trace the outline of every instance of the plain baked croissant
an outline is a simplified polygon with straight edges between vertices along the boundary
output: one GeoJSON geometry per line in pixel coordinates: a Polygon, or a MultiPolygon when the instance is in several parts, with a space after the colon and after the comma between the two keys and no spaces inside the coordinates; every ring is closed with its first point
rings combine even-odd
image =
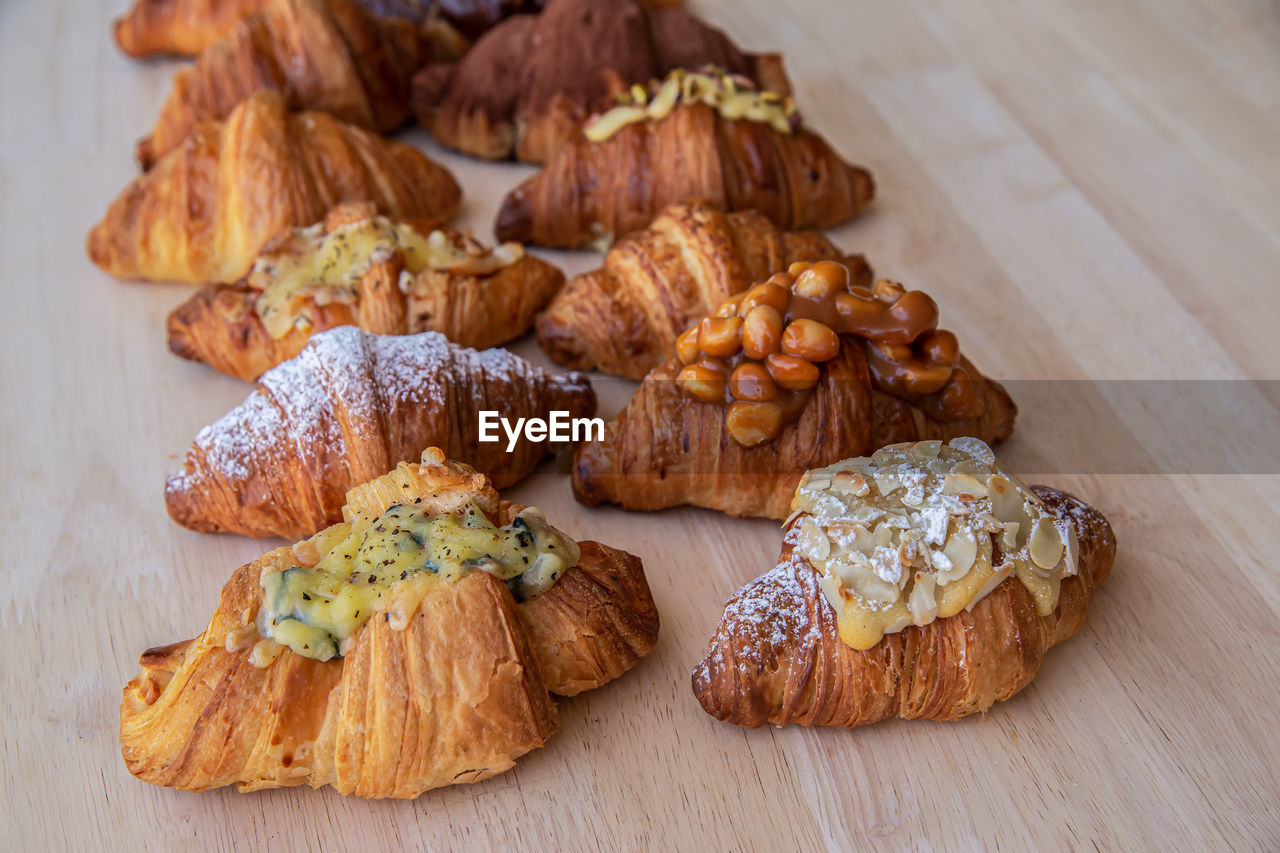
{"type": "Polygon", "coordinates": [[[957,612],[887,633],[868,648],[856,648],[842,638],[840,616],[827,592],[832,581],[801,553],[803,515],[792,523],[776,567],[739,590],[729,601],[702,662],[692,672],[693,691],[705,710],[714,717],[751,728],[765,724],[857,727],[889,718],[952,720],[987,710],[994,702],[1006,700],[1027,685],[1040,667],[1047,650],[1074,635],[1081,626],[1096,587],[1108,576],[1116,555],[1116,536],[1101,513],[1070,495],[1045,486],[1033,486],[1048,518],[1068,530],[1076,550],[1074,573],[1061,579],[1056,601],[1041,603],[1019,576],[1006,569],[985,584],[998,583],[985,596],[957,612]]]}
{"type": "Polygon", "coordinates": [[[168,347],[179,356],[208,363],[217,370],[249,381],[297,354],[313,335],[335,326],[354,325],[372,333],[402,335],[435,330],[460,346],[481,349],[499,345],[524,334],[565,280],[560,270],[524,252],[492,269],[485,265],[495,253],[480,250],[476,243],[430,221],[404,224],[426,237],[439,231],[461,260],[447,268],[426,268],[411,274],[406,267],[406,253],[394,243],[380,243],[362,275],[337,299],[330,288],[302,285],[286,305],[292,318],[283,331],[264,322],[264,281],[268,289],[276,282],[272,273],[255,269],[297,255],[305,259],[326,235],[341,234],[376,221],[373,205],[352,203],[334,208],[318,228],[291,230],[267,246],[252,274],[238,283],[207,285],[168,315],[168,347]]]}
{"type": "Polygon", "coordinates": [[[605,425],[603,440],[581,444],[575,455],[572,477],[575,499],[589,507],[607,502],[631,510],[654,510],[689,504],[734,515],[785,518],[796,483],[805,471],[898,442],[971,436],[993,444],[1011,435],[1017,407],[1000,384],[983,376],[958,350],[954,334],[936,329],[938,307],[927,295],[882,279],[873,292],[853,286],[839,264],[824,262],[798,265],[731,299],[682,335],[676,346],[681,353],[648,373],[622,411],[605,425]],[[816,313],[835,313],[829,301],[837,297],[868,316],[854,319],[872,329],[883,326],[884,335],[840,333],[806,319],[781,319],[768,353],[747,354],[747,345],[755,347],[753,311],[781,289],[795,305],[801,290],[817,281],[824,301],[809,306],[816,313]],[[830,341],[831,351],[813,359],[787,341],[795,330],[812,332],[830,341]],[[739,380],[738,367],[760,378],[739,380]]]}
{"type": "Polygon", "coordinates": [[[871,285],[872,271],[862,256],[846,256],[818,231],[782,231],[757,211],[724,212],[702,201],[670,205],[648,227],[617,242],[605,256],[601,268],[575,277],[560,291],[536,321],[538,344],[554,362],[579,370],[599,370],[637,380],[675,355],[676,340],[691,324],[730,297],[796,262],[843,258],[855,285],[871,285]]]}
{"type": "Polygon", "coordinates": [[[151,135],[139,143],[136,156],[145,170],[166,153],[182,144],[201,121],[225,119],[237,105],[260,89],[281,90],[290,109],[324,110],[341,120],[382,134],[395,129],[407,120],[410,78],[430,57],[429,45],[416,27],[408,20],[376,17],[354,0],[268,0],[262,8],[242,19],[228,34],[203,51],[194,65],[178,70],[151,135]]]}
{"type": "Polygon", "coordinates": [[[152,170],[132,181],[88,234],[87,251],[92,262],[118,278],[177,281],[195,283],[234,281],[247,274],[263,246],[283,229],[319,222],[333,206],[346,201],[372,201],[380,211],[396,219],[449,218],[458,206],[462,191],[450,173],[409,145],[388,140],[319,112],[289,113],[279,92],[261,91],[239,105],[223,123],[202,122],[184,144],[161,159],[152,170]]]}
{"type": "Polygon", "coordinates": [[[492,524],[510,524],[523,516],[470,467],[445,461],[442,450],[430,449],[420,464],[406,464],[347,495],[346,522],[290,547],[279,548],[237,570],[222,591],[218,606],[204,631],[194,639],[147,650],[140,658],[141,671],[123,689],[120,735],[123,756],[130,773],[149,783],[197,791],[236,783],[241,791],[306,784],[364,797],[414,797],[433,787],[484,779],[510,768],[519,756],[543,744],[559,727],[550,692],[568,696],[603,684],[633,667],[655,645],[659,622],[639,558],[593,541],[576,544],[577,560],[535,597],[513,598],[513,583],[476,568],[453,580],[427,565],[381,581],[391,603],[376,604],[329,660],[296,644],[261,637],[272,611],[263,583],[292,567],[313,568],[346,535],[379,523],[396,505],[419,508],[429,517],[448,517],[466,504],[478,508],[492,524]]]}
{"type": "Polygon", "coordinates": [[[474,156],[542,163],[577,132],[581,123],[591,112],[608,104],[613,94],[677,68],[714,64],[730,72],[746,76],[763,87],[785,92],[790,90],[778,56],[742,53],[725,35],[682,9],[648,9],[633,0],[551,0],[540,15],[517,15],[506,20],[479,39],[471,51],[458,63],[435,63],[424,68],[414,81],[413,108],[419,119],[442,144],[474,156]]]}
{"type": "Polygon", "coordinates": [[[474,351],[458,347],[432,331],[410,336],[373,335],[345,325],[313,337],[296,357],[265,373],[244,403],[198,433],[180,471],[167,477],[165,495],[168,512],[181,525],[203,532],[236,532],[251,536],[304,537],[341,518],[342,499],[347,490],[436,445],[487,475],[499,489],[523,479],[549,451],[549,444],[529,441],[523,434],[509,453],[506,440],[479,442],[480,411],[492,410],[507,418],[546,418],[555,410],[573,418],[593,415],[596,401],[589,382],[580,373],[554,377],[505,350],[474,351]]]}
{"type": "Polygon", "coordinates": [[[727,210],[756,210],[784,230],[834,227],[856,216],[872,199],[874,187],[870,172],[844,162],[822,138],[802,128],[785,134],[760,121],[727,119],[708,104],[695,103],[678,105],[666,118],[629,124],[599,143],[580,133],[564,144],[538,173],[521,183],[505,197],[494,228],[499,239],[564,248],[598,248],[648,224],[667,204],[700,198],[727,210]]]}

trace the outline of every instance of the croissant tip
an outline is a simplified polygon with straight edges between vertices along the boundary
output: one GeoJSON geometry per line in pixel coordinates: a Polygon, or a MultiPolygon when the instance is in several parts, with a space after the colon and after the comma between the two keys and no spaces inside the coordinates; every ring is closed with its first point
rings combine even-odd
{"type": "Polygon", "coordinates": [[[158,158],[155,151],[154,139],[150,135],[138,141],[135,150],[135,158],[143,172],[151,170],[158,158]]]}
{"type": "Polygon", "coordinates": [[[532,221],[530,205],[526,195],[519,187],[507,195],[499,211],[495,224],[495,235],[500,242],[513,242],[526,243],[532,241],[532,221]]]}
{"type": "Polygon", "coordinates": [[[874,177],[870,171],[859,167],[850,167],[850,173],[853,186],[856,206],[860,210],[870,203],[875,198],[876,188],[874,177]]]}

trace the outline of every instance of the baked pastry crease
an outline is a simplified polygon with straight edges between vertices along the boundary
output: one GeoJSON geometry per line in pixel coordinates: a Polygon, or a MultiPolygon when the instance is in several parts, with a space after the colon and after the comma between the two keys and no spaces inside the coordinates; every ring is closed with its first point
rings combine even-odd
{"type": "Polygon", "coordinates": [[[505,350],[474,351],[455,346],[433,331],[410,336],[381,336],[345,325],[317,335],[294,358],[265,373],[247,400],[197,435],[180,471],[167,477],[165,495],[169,515],[181,525],[203,532],[234,532],[252,536],[304,537],[340,519],[345,492],[435,445],[487,475],[497,488],[506,488],[526,476],[549,452],[549,444],[530,441],[522,434],[508,453],[508,441],[479,442],[480,411],[497,411],[509,419],[549,416],[552,411],[566,411],[571,418],[593,415],[596,401],[589,382],[580,373],[554,377],[505,350]]]}
{"type": "Polygon", "coordinates": [[[960,353],[953,334],[937,329],[937,306],[928,296],[882,279],[873,291],[853,285],[838,263],[793,264],[798,275],[781,274],[729,300],[677,339],[678,355],[648,373],[622,411],[605,424],[603,440],[581,444],[575,455],[572,478],[575,499],[588,506],[609,503],[631,510],[654,510],[689,504],[740,516],[786,518],[794,489],[805,471],[898,442],[971,436],[993,444],[1011,435],[1017,408],[1001,384],[986,377],[960,353]],[[804,317],[794,319],[773,307],[790,300],[843,322],[851,320],[828,303],[833,294],[871,318],[862,331],[839,333],[804,317]],[[806,361],[801,344],[790,344],[791,327],[817,332],[831,350],[806,361]],[[766,351],[746,353],[757,344],[752,333],[760,305],[773,310],[774,327],[766,351]],[[830,288],[819,302],[796,294],[816,281],[809,269],[826,273],[817,286],[830,288]],[[908,343],[885,343],[885,334],[908,343]]]}
{"type": "Polygon", "coordinates": [[[87,236],[87,254],[96,265],[117,278],[177,281],[195,283],[235,281],[247,274],[263,246],[284,229],[310,225],[321,220],[331,208],[346,201],[370,201],[385,215],[401,220],[451,217],[460,202],[461,190],[451,174],[411,146],[385,139],[319,112],[289,113],[281,93],[261,90],[235,108],[224,123],[202,122],[182,146],[172,151],[124,190],[87,236]]]}
{"type": "Polygon", "coordinates": [[[819,232],[782,230],[756,211],[724,212],[703,201],[670,205],[648,227],[617,242],[605,256],[601,268],[573,278],[537,319],[538,344],[553,361],[574,369],[597,370],[638,380],[676,354],[676,339],[685,329],[729,298],[799,261],[842,260],[849,267],[854,285],[870,286],[873,273],[862,256],[846,256],[819,232]]]}
{"type": "Polygon", "coordinates": [[[324,110],[342,121],[383,134],[401,126],[408,118],[409,84],[413,73],[430,59],[430,46],[415,25],[404,19],[380,18],[366,11],[356,0],[268,0],[261,8],[239,21],[227,35],[207,47],[194,64],[178,71],[151,135],[138,144],[138,161],[147,170],[163,155],[182,144],[202,120],[224,120],[237,105],[262,88],[281,91],[290,109],[324,110]]]}
{"type": "Polygon", "coordinates": [[[265,247],[249,276],[239,282],[205,286],[172,312],[167,323],[169,348],[181,357],[205,362],[220,371],[248,381],[297,354],[313,335],[335,326],[354,325],[370,333],[400,335],[435,330],[460,346],[480,349],[499,345],[527,333],[537,315],[564,283],[562,271],[510,244],[491,251],[432,220],[396,224],[378,216],[372,204],[338,205],[315,227],[285,231],[265,247]],[[409,231],[421,238],[408,247],[404,242],[409,231]],[[363,257],[356,257],[351,244],[356,244],[363,257]]]}
{"type": "Polygon", "coordinates": [[[742,53],[725,35],[682,9],[652,8],[632,0],[551,0],[540,15],[515,15],[485,34],[459,63],[433,63],[422,70],[414,81],[413,108],[420,121],[446,146],[479,157],[542,163],[577,132],[581,122],[593,111],[607,105],[614,94],[678,67],[698,67],[711,63],[772,89],[790,91],[778,56],[742,53]]]}
{"type": "MultiPolygon", "coordinates": [[[[430,562],[408,565],[397,583],[354,571],[352,581],[382,584],[369,614],[344,638],[340,654],[327,657],[279,632],[286,622],[317,637],[296,610],[289,616],[275,611],[281,583],[308,582],[335,555],[334,543],[363,529],[366,545],[387,518],[409,506],[429,518],[448,518],[464,505],[487,517],[479,526],[491,526],[529,517],[529,511],[501,502],[491,485],[470,467],[447,461],[435,448],[418,464],[406,464],[349,494],[344,524],[240,567],[223,589],[215,614],[198,638],[144,651],[140,671],[123,690],[120,733],[123,757],[131,773],[149,783],[198,791],[234,783],[242,791],[307,784],[365,797],[415,797],[436,786],[482,780],[510,768],[519,756],[545,743],[559,725],[549,691],[569,695],[616,678],[653,648],[659,624],[638,558],[597,543],[572,544],[579,555],[550,586],[520,602],[513,592],[522,575],[504,583],[490,568],[466,570],[455,579],[430,562]]],[[[542,523],[542,535],[563,543],[563,535],[542,523]]]]}
{"type": "Polygon", "coordinates": [[[1056,601],[1044,609],[1020,577],[997,574],[986,583],[998,584],[969,607],[922,624],[909,624],[861,650],[842,639],[839,614],[824,591],[824,577],[800,551],[802,515],[792,520],[777,566],[730,597],[703,661],[692,672],[693,693],[710,716],[752,728],[765,724],[857,727],[889,718],[952,720],[983,711],[1023,689],[1038,671],[1048,649],[1078,632],[1096,587],[1107,578],[1115,558],[1117,540],[1100,512],[1070,495],[1045,486],[1033,486],[1047,519],[1069,530],[1076,548],[1074,573],[1061,579],[1056,601]]]}

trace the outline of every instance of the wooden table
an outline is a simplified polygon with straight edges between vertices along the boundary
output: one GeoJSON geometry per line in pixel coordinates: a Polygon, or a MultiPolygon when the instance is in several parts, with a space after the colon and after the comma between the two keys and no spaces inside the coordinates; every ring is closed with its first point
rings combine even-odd
{"type": "MultiPolygon", "coordinates": [[[[551,464],[511,493],[581,537],[594,536],[642,555],[664,621],[658,649],[625,679],[560,705],[561,733],[506,774],[478,785],[434,791],[413,802],[368,802],[306,788],[244,796],[228,790],[198,795],[154,788],[130,778],[119,757],[117,704],[142,648],[198,633],[230,572],[269,544],[183,531],[165,516],[160,485],[199,428],[245,397],[247,386],[167,354],[162,321],[187,288],[113,282],[86,262],[83,235],[133,173],[132,143],[152,122],[175,64],[129,62],[108,39],[108,21],[125,0],[7,0],[0,8],[0,266],[4,276],[0,344],[4,548],[0,849],[385,846],[682,848],[917,847],[1276,849],[1280,844],[1280,679],[1279,469],[1260,463],[1252,473],[1119,473],[1105,466],[1065,467],[1046,480],[1082,494],[1110,514],[1122,547],[1078,637],[1052,652],[1032,686],[984,716],[950,724],[894,722],[859,730],[741,730],[706,717],[690,693],[689,676],[731,591],[773,564],[777,525],[686,509],[645,516],[578,508],[551,464]]],[[[867,253],[879,271],[932,291],[972,359],[995,376],[1034,380],[1275,378],[1280,376],[1280,20],[1264,0],[1048,0],[1038,3],[694,0],[694,6],[748,47],[783,51],[809,123],[878,176],[875,211],[833,235],[840,245],[867,253]]],[[[1127,384],[1108,384],[1115,411],[1074,406],[1049,418],[1027,408],[1004,455],[1016,466],[1110,418],[1141,447],[1147,430],[1120,412],[1127,384]]],[[[500,194],[531,170],[447,155],[419,131],[408,135],[455,171],[467,191],[465,223],[486,239],[500,194]]],[[[1276,424],[1275,394],[1248,412],[1256,427],[1276,424]]],[[[632,386],[601,381],[606,408],[618,407],[632,386]]],[[[573,273],[595,265],[591,255],[551,255],[573,273]]],[[[1192,427],[1208,442],[1218,433],[1212,412],[1192,427]]],[[[543,361],[529,340],[515,349],[543,361]]]]}

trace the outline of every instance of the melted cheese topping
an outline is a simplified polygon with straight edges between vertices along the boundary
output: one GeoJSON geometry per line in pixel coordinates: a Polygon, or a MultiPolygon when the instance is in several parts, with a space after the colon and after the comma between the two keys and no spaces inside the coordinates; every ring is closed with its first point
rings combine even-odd
{"type": "MultiPolygon", "coordinates": [[[[338,226],[327,233],[323,223],[297,230],[284,251],[258,258],[247,280],[250,287],[260,291],[255,308],[272,338],[281,338],[297,325],[315,324],[305,311],[308,299],[320,305],[338,302],[353,304],[358,300],[358,282],[373,264],[387,261],[398,249],[403,255],[404,270],[413,276],[427,269],[479,275],[490,274],[523,258],[523,247],[511,242],[488,251],[466,238],[459,245],[445,230],[436,230],[425,236],[412,227],[378,216],[338,226]]],[[[402,276],[401,288],[408,285],[402,276]]]]}
{"type": "Polygon", "coordinates": [[[791,503],[797,523],[790,535],[796,551],[819,571],[824,594],[838,613],[841,638],[854,649],[870,649],[886,634],[969,610],[1012,574],[1030,591],[1042,616],[1056,607],[1062,577],[1076,574],[1078,547],[1074,526],[1047,513],[1039,497],[999,465],[987,444],[964,437],[950,442],[930,441],[888,446],[871,456],[848,460],[806,473],[791,503]]]}
{"type": "Polygon", "coordinates": [[[335,525],[328,536],[333,545],[313,568],[296,567],[265,573],[262,578],[263,600],[255,623],[262,639],[253,650],[254,663],[265,667],[286,647],[301,655],[323,661],[345,654],[348,641],[374,613],[383,613],[394,630],[402,630],[434,584],[456,582],[473,570],[483,570],[505,581],[518,601],[543,593],[578,560],[578,544],[550,525],[536,508],[525,509],[507,526],[497,527],[472,503],[460,514],[432,517],[412,505],[395,505],[371,522],[335,525]]]}
{"type": "Polygon", "coordinates": [[[589,120],[584,126],[584,134],[592,142],[604,141],[628,125],[647,120],[662,120],[681,104],[701,103],[713,107],[725,119],[753,121],[768,124],[778,133],[791,134],[798,125],[798,116],[792,99],[776,92],[756,90],[751,81],[714,68],[701,72],[692,72],[681,69],[672,70],[663,81],[652,81],[648,88],[634,84],[619,106],[589,120]]]}

